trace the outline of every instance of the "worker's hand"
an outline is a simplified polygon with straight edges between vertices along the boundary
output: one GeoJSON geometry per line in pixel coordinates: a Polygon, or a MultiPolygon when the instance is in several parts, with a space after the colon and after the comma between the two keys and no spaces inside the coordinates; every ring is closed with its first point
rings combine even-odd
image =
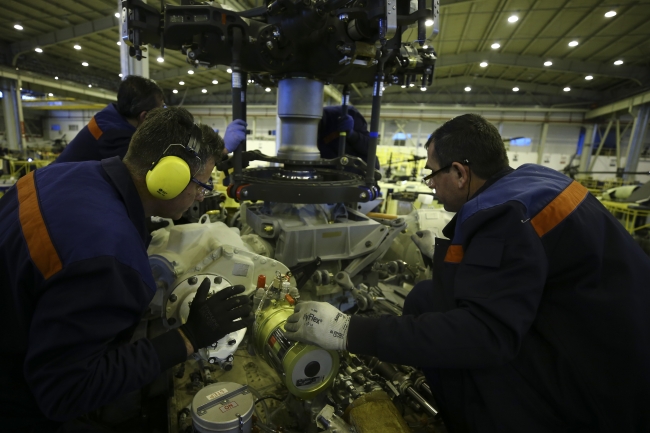
{"type": "Polygon", "coordinates": [[[226,150],[230,153],[236,150],[240,143],[244,141],[246,137],[246,130],[247,124],[244,120],[240,119],[234,119],[228,126],[224,135],[224,139],[226,150]]]}
{"type": "Polygon", "coordinates": [[[233,296],[244,292],[244,286],[240,285],[228,287],[219,291],[209,298],[207,297],[210,286],[210,278],[205,278],[198,289],[190,307],[187,322],[179,328],[191,343],[195,352],[200,348],[206,347],[214,343],[229,333],[245,328],[251,323],[249,316],[251,312],[251,307],[246,296],[233,296]]]}
{"type": "Polygon", "coordinates": [[[348,329],[350,320],[350,316],[343,313],[329,303],[323,302],[308,301],[297,304],[294,309],[294,313],[287,320],[284,327],[287,332],[285,334],[287,338],[307,344],[312,344],[330,350],[346,350],[348,329]]]}
{"type": "Polygon", "coordinates": [[[421,231],[417,231],[414,235],[411,235],[411,238],[416,245],[420,250],[423,256],[433,259],[435,240],[433,233],[429,230],[425,230],[421,231]]]}
{"type": "Polygon", "coordinates": [[[351,115],[348,114],[346,115],[338,118],[338,131],[341,132],[347,132],[353,130],[354,125],[354,121],[351,115]]]}

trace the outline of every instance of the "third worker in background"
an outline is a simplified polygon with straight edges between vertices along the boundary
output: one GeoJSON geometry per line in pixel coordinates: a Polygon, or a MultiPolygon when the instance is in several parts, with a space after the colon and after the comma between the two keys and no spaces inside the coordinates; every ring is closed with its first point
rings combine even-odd
{"type": "MultiPolygon", "coordinates": [[[[129,143],[133,135],[143,122],[148,112],[156,108],[160,108],[165,106],[163,91],[153,80],[134,75],[129,75],[120,84],[117,95],[117,102],[108,104],[104,109],[94,115],[87,125],[72,139],[55,162],[74,162],[94,160],[98,161],[115,156],[124,157],[128,149],[129,143]]],[[[246,123],[242,120],[236,120],[229,124],[223,137],[225,144],[224,154],[234,151],[245,138],[246,134],[246,123]]]]}
{"type": "MultiPolygon", "coordinates": [[[[328,159],[336,158],[338,154],[340,132],[346,132],[346,143],[345,154],[362,159],[363,161],[367,162],[369,144],[370,140],[368,125],[364,117],[354,106],[347,105],[347,115],[343,116],[342,110],[342,106],[324,106],[322,119],[319,124],[317,145],[322,159],[328,159]]],[[[379,164],[377,159],[374,167],[379,170],[379,164]]]]}

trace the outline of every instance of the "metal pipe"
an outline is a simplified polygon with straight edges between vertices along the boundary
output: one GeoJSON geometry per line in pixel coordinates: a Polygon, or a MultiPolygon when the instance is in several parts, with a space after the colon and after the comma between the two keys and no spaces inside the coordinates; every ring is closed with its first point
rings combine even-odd
{"type": "MultiPolygon", "coordinates": [[[[231,79],[232,99],[232,108],[233,120],[237,119],[241,119],[245,120],[245,105],[242,99],[242,74],[240,60],[240,51],[242,43],[242,33],[240,27],[233,27],[232,34],[233,39],[232,52],[232,63],[231,67],[232,71],[231,79]]],[[[236,181],[240,179],[242,175],[242,158],[243,146],[239,145],[233,154],[234,162],[234,174],[233,176],[236,181]]]]}
{"type": "MultiPolygon", "coordinates": [[[[341,118],[347,117],[349,97],[350,93],[349,91],[349,87],[346,83],[343,88],[341,118]]],[[[345,155],[346,140],[347,136],[347,131],[340,131],[339,140],[338,156],[341,157],[345,155]]]]}
{"type": "Polygon", "coordinates": [[[381,107],[381,100],[383,92],[384,73],[383,68],[383,61],[380,59],[378,71],[374,84],[372,108],[370,127],[370,136],[367,160],[366,185],[370,187],[375,184],[375,174],[376,154],[378,138],[378,131],[381,107]]]}
{"type": "Polygon", "coordinates": [[[280,142],[277,154],[279,158],[304,161],[312,161],[320,159],[320,153],[317,146],[318,125],[322,117],[323,111],[322,103],[324,84],[320,81],[303,77],[281,79],[278,85],[278,95],[277,114],[280,120],[280,142]]]}
{"type": "Polygon", "coordinates": [[[406,392],[413,398],[434,418],[438,416],[438,411],[428,402],[414,389],[411,387],[406,388],[406,392]]]}

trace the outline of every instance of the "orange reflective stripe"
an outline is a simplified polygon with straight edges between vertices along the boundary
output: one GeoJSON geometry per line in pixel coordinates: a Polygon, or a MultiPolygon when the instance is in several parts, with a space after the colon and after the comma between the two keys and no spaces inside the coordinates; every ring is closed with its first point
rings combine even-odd
{"type": "Polygon", "coordinates": [[[444,261],[451,263],[459,263],[463,260],[464,253],[462,245],[450,245],[447,251],[444,261]]]}
{"type": "Polygon", "coordinates": [[[93,117],[88,124],[88,128],[90,132],[97,141],[100,138],[103,133],[103,132],[99,127],[96,122],[95,118],[93,117]]]}
{"type": "Polygon", "coordinates": [[[23,232],[31,258],[34,263],[46,280],[47,279],[62,269],[62,263],[50,237],[41,212],[34,181],[34,172],[31,172],[23,177],[17,182],[17,186],[19,206],[19,217],[23,232]]]}
{"type": "Polygon", "coordinates": [[[544,208],[530,221],[537,234],[541,237],[543,236],[555,227],[576,209],[579,204],[584,200],[588,193],[587,189],[575,181],[574,181],[544,208]]]}

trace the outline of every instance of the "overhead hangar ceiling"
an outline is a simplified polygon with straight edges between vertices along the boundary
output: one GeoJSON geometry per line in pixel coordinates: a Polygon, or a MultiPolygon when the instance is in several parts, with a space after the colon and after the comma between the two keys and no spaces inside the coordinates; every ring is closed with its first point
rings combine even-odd
{"type": "MultiPolygon", "coordinates": [[[[592,108],[648,91],[650,82],[650,1],[634,0],[441,0],[440,32],[433,44],[438,54],[434,83],[425,93],[417,87],[403,89],[398,86],[388,87],[383,95],[386,103],[448,104],[526,106],[583,106],[592,108]]],[[[114,0],[3,0],[0,5],[0,62],[5,73],[29,71],[42,79],[39,85],[24,82],[23,88],[45,91],[47,79],[115,92],[119,84],[120,62],[117,12],[119,3],[114,0]]],[[[181,53],[166,51],[164,62],[157,62],[158,50],[149,49],[150,74],[169,94],[170,103],[228,103],[230,81],[226,66],[208,70],[191,68],[181,53]]],[[[249,103],[275,103],[275,91],[258,88],[249,90],[249,103]]],[[[372,99],[369,90],[360,84],[351,94],[353,103],[366,104],[372,99]]],[[[260,6],[262,2],[254,0],[226,0],[225,5],[239,10],[260,6]]],[[[179,0],[166,3],[179,4],[179,0]]]]}

